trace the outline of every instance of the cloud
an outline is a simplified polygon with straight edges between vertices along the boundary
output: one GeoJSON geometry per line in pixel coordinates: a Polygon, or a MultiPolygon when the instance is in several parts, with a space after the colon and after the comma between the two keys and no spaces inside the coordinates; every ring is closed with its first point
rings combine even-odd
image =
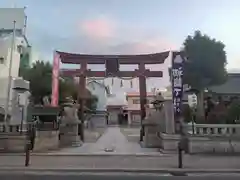
{"type": "MultiPolygon", "coordinates": [[[[61,35],[56,34],[49,34],[48,30],[47,32],[41,31],[33,31],[36,33],[34,37],[39,37],[36,39],[34,39],[35,45],[40,48],[41,53],[48,54],[49,59],[52,59],[52,55],[53,49],[58,50],[69,52],[79,53],[96,54],[137,54],[156,53],[169,50],[174,50],[178,49],[178,45],[173,41],[165,34],[161,32],[157,33],[150,30],[145,30],[136,31],[136,27],[128,27],[124,29],[120,23],[115,23],[118,21],[111,20],[107,18],[100,17],[95,19],[87,20],[78,23],[78,27],[77,32],[68,37],[61,37],[61,35]]],[[[148,88],[154,87],[163,87],[169,84],[168,69],[170,63],[169,59],[166,59],[165,63],[160,65],[148,65],[147,68],[154,70],[159,70],[163,71],[163,78],[159,79],[159,78],[148,79],[148,88]]],[[[101,70],[103,66],[98,65],[92,68],[95,70],[101,70]]],[[[124,70],[130,70],[138,68],[136,67],[126,67],[125,65],[124,70]]],[[[138,89],[138,82],[136,79],[135,86],[135,91],[139,90],[138,89]]],[[[118,84],[115,89],[116,91],[120,90],[118,84]]]]}
{"type": "Polygon", "coordinates": [[[123,43],[110,47],[111,52],[117,53],[120,54],[141,54],[152,53],[156,53],[165,51],[178,49],[176,45],[170,41],[162,38],[156,38],[154,39],[143,39],[137,42],[129,42],[123,43]]]}
{"type": "Polygon", "coordinates": [[[97,40],[102,39],[113,37],[115,34],[115,23],[112,21],[108,19],[103,17],[99,17],[99,18],[88,20],[82,22],[78,25],[79,27],[80,32],[84,35],[85,35],[90,38],[93,39],[97,40]]]}
{"type": "MultiPolygon", "coordinates": [[[[49,34],[49,31],[44,32],[34,31],[38,33],[33,37],[39,37],[33,41],[37,44],[37,47],[41,48],[41,54],[49,54],[49,59],[52,60],[52,55],[53,49],[69,52],[79,53],[96,54],[137,54],[156,53],[169,50],[174,50],[178,49],[178,45],[173,41],[167,35],[163,33],[156,34],[151,31],[138,31],[136,34],[136,29],[129,27],[125,31],[122,27],[120,30],[121,25],[112,22],[106,18],[97,18],[97,19],[85,21],[79,24],[80,29],[78,29],[77,35],[75,34],[66,38],[61,37],[56,34],[49,34]]],[[[154,78],[148,79],[148,91],[152,87],[166,87],[169,83],[168,67],[170,66],[170,60],[166,59],[164,64],[156,65],[147,65],[147,68],[154,70],[158,70],[163,71],[163,78],[154,78]]],[[[125,86],[126,86],[128,91],[138,91],[138,81],[136,78],[133,83],[135,88],[131,89],[130,86],[129,81],[124,82],[125,86]]],[[[116,81],[113,90],[117,92],[127,90],[124,88],[119,88],[120,80],[116,81]]],[[[93,66],[95,67],[89,66],[89,68],[93,68],[93,70],[101,70],[105,66],[98,65],[93,66]]],[[[127,68],[126,66],[122,69],[129,70],[136,69],[137,67],[128,66],[127,68]]],[[[107,80],[109,84],[111,86],[111,80],[107,80]]]]}
{"type": "Polygon", "coordinates": [[[40,50],[40,53],[51,54],[53,50],[58,50],[77,53],[100,54],[138,54],[153,53],[160,52],[177,48],[177,45],[169,38],[167,34],[158,30],[149,28],[138,28],[134,26],[127,26],[116,20],[112,18],[105,16],[101,16],[91,19],[87,19],[75,22],[73,26],[75,31],[67,36],[65,36],[60,33],[59,34],[50,32],[47,30],[35,27],[30,27],[30,39],[29,39],[33,46],[40,50]]]}

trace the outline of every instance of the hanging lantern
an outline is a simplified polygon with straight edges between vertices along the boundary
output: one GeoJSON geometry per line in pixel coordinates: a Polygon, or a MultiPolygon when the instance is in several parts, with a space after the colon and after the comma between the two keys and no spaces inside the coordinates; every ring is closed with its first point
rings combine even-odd
{"type": "Polygon", "coordinates": [[[131,79],[130,83],[130,87],[133,88],[133,81],[131,79]]]}
{"type": "Polygon", "coordinates": [[[120,86],[121,87],[123,87],[123,81],[121,79],[120,86]]]}
{"type": "Polygon", "coordinates": [[[113,87],[114,83],[114,78],[112,78],[112,83],[111,83],[113,87]]]}

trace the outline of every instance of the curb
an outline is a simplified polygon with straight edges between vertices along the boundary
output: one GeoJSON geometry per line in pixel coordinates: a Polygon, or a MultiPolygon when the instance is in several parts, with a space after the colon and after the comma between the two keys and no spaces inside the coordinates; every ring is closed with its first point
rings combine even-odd
{"type": "MultiPolygon", "coordinates": [[[[75,156],[84,157],[82,156],[88,157],[92,157],[105,156],[103,157],[110,156],[108,157],[116,156],[116,157],[118,156],[123,157],[121,156],[134,157],[170,157],[173,155],[167,154],[140,154],[142,153],[136,154],[120,154],[102,153],[92,153],[94,154],[88,153],[32,153],[29,155],[34,156],[44,156],[59,157],[70,156],[77,157],[75,156]]],[[[25,156],[25,153],[9,153],[5,154],[0,154],[0,158],[2,156],[25,156]]]]}
{"type": "Polygon", "coordinates": [[[217,173],[221,174],[226,173],[239,173],[240,175],[240,170],[238,169],[180,169],[174,168],[162,169],[136,169],[116,168],[118,169],[110,168],[96,168],[98,169],[92,168],[37,168],[25,167],[27,168],[21,167],[7,167],[3,168],[3,166],[0,170],[0,174],[2,172],[14,171],[17,172],[59,172],[64,173],[62,172],[75,173],[154,173],[158,174],[161,173],[166,173],[170,174],[174,176],[186,176],[187,174],[196,173],[206,173],[204,174],[213,173],[217,173]]]}

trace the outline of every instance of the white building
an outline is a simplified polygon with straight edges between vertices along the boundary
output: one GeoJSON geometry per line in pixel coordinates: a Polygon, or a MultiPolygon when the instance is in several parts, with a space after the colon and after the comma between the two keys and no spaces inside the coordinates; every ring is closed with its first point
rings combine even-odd
{"type": "MultiPolygon", "coordinates": [[[[140,125],[141,120],[141,116],[140,99],[140,93],[138,92],[131,92],[126,94],[127,106],[126,111],[127,109],[128,117],[128,124],[131,125],[135,124],[136,125],[140,125]]],[[[147,105],[150,105],[152,101],[153,101],[155,97],[155,93],[149,92],[147,92],[147,96],[146,97],[147,101],[147,105]]]]}
{"type": "MultiPolygon", "coordinates": [[[[12,36],[12,32],[11,34],[5,35],[0,36],[0,77],[3,78],[8,77],[9,73],[10,62],[11,56],[11,48],[12,36]]],[[[19,72],[20,60],[20,53],[17,48],[18,44],[17,42],[18,38],[16,38],[16,41],[15,48],[13,48],[12,64],[11,75],[13,77],[18,77],[19,72]]]]}
{"type": "Polygon", "coordinates": [[[8,79],[10,66],[11,54],[12,50],[12,58],[11,79],[11,85],[9,106],[9,112],[12,116],[17,113],[13,112],[14,111],[20,109],[18,108],[13,109],[18,102],[18,93],[12,89],[17,84],[21,86],[26,86],[24,85],[29,83],[19,78],[19,68],[25,64],[30,64],[31,47],[30,47],[25,35],[26,25],[26,16],[23,8],[0,8],[0,107],[5,107],[8,94],[8,79]],[[15,27],[15,36],[13,49],[12,46],[14,22],[16,20],[15,27]]]}
{"type": "Polygon", "coordinates": [[[15,38],[14,42],[13,55],[12,59],[13,59],[11,75],[13,77],[18,77],[19,73],[20,61],[28,56],[29,62],[31,58],[30,56],[31,54],[31,48],[29,44],[25,35],[26,27],[26,21],[25,8],[0,8],[0,78],[3,78],[8,77],[9,73],[9,68],[11,56],[11,52],[13,35],[14,25],[14,20],[15,22],[15,38]]]}
{"type": "Polygon", "coordinates": [[[99,81],[90,79],[87,79],[87,81],[86,88],[93,94],[91,95],[95,95],[98,99],[97,106],[97,110],[100,111],[106,111],[107,101],[108,97],[111,96],[111,93],[108,86],[105,86],[105,84],[99,81]]]}
{"type": "Polygon", "coordinates": [[[27,17],[25,13],[25,8],[0,8],[0,29],[3,30],[12,30],[13,28],[13,22],[16,21],[16,29],[20,31],[21,31],[22,34],[25,34],[26,25],[27,17]]]}

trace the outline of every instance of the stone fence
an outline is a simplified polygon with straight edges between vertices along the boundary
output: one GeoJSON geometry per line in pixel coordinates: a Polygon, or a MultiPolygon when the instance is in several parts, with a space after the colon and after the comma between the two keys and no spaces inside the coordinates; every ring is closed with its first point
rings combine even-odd
{"type": "MultiPolygon", "coordinates": [[[[26,146],[27,140],[27,131],[26,124],[20,125],[10,125],[7,132],[4,124],[0,123],[0,152],[24,152],[26,146]]],[[[52,150],[58,148],[58,131],[37,131],[36,134],[35,140],[34,147],[33,151],[52,150]]]]}
{"type": "Polygon", "coordinates": [[[220,152],[218,153],[229,152],[231,153],[236,152],[240,152],[240,125],[236,124],[196,124],[192,125],[188,124],[186,128],[188,132],[189,146],[189,152],[192,153],[202,153],[213,152],[215,153],[220,152]]]}
{"type": "Polygon", "coordinates": [[[188,124],[187,126],[187,130],[189,134],[193,135],[204,136],[240,136],[240,125],[236,124],[196,124],[192,125],[188,124]]]}

